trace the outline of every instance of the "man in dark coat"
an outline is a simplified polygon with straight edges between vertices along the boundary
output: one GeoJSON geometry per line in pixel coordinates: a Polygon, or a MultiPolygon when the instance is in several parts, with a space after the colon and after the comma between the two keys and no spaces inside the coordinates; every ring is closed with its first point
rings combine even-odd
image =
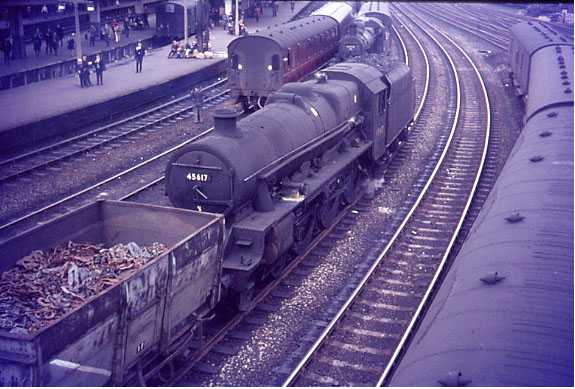
{"type": "Polygon", "coordinates": [[[135,50],[136,68],[136,72],[142,72],[142,66],[143,60],[145,53],[145,51],[143,47],[141,42],[138,42],[138,43],[135,50]]]}
{"type": "Polygon", "coordinates": [[[97,54],[93,65],[95,70],[97,81],[97,85],[103,85],[103,73],[106,69],[105,65],[99,54],[97,54]]]}
{"type": "Polygon", "coordinates": [[[92,63],[88,60],[87,56],[84,55],[82,59],[82,71],[84,79],[84,83],[86,87],[90,87],[92,86],[90,76],[90,69],[92,65],[92,63]]]}
{"type": "Polygon", "coordinates": [[[79,77],[80,83],[81,88],[84,88],[86,86],[85,83],[85,76],[83,70],[83,63],[82,59],[78,58],[76,64],[76,73],[77,73],[79,77]]]}
{"type": "Polygon", "coordinates": [[[194,122],[196,123],[200,123],[201,121],[201,106],[204,100],[204,95],[202,91],[199,87],[196,87],[192,90],[191,95],[192,99],[192,103],[195,104],[196,110],[196,117],[194,122]]]}
{"type": "Polygon", "coordinates": [[[52,33],[51,29],[49,29],[45,32],[44,36],[45,44],[45,50],[46,54],[51,54],[53,49],[52,42],[52,33]]]}
{"type": "Polygon", "coordinates": [[[10,61],[13,44],[13,42],[12,37],[8,36],[9,37],[6,37],[3,43],[4,58],[4,62],[7,66],[8,65],[10,61]]]}
{"type": "Polygon", "coordinates": [[[64,34],[64,30],[62,26],[59,24],[57,24],[56,29],[56,39],[59,46],[62,47],[63,45],[64,34]]]}
{"type": "Polygon", "coordinates": [[[41,51],[42,37],[42,36],[39,29],[36,29],[35,36],[34,34],[33,41],[33,46],[35,54],[38,59],[39,56],[41,51]]]}
{"type": "Polygon", "coordinates": [[[56,31],[55,30],[52,34],[51,44],[52,46],[52,51],[57,57],[58,53],[58,49],[59,45],[56,31]]]}

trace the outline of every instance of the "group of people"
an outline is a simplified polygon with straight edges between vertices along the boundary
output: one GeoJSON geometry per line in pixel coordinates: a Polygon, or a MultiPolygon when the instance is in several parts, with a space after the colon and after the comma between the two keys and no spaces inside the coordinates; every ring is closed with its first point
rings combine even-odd
{"type": "MultiPolygon", "coordinates": [[[[106,70],[106,66],[100,54],[96,54],[95,58],[92,62],[85,54],[81,59],[77,59],[76,70],[80,80],[80,86],[83,88],[92,86],[91,75],[92,72],[96,74],[96,79],[97,85],[103,85],[103,75],[106,70]]],[[[141,42],[138,42],[134,52],[136,63],[136,73],[142,72],[143,59],[145,55],[145,50],[141,42]]]]}
{"type": "Polygon", "coordinates": [[[76,70],[79,76],[80,82],[80,86],[83,88],[92,86],[91,78],[90,76],[92,69],[96,75],[97,85],[103,85],[103,74],[106,69],[105,63],[103,61],[100,55],[101,54],[97,54],[94,61],[90,61],[85,54],[81,59],[77,59],[76,70]]]}
{"type": "Polygon", "coordinates": [[[41,52],[42,46],[42,42],[46,43],[45,44],[45,53],[48,55],[58,55],[58,48],[63,46],[64,34],[64,29],[59,23],[53,31],[49,27],[43,34],[38,27],[32,39],[33,47],[36,57],[39,57],[41,52]]]}
{"type": "MultiPolygon", "coordinates": [[[[230,15],[226,17],[226,23],[224,23],[224,29],[227,29],[228,33],[233,35],[234,33],[235,35],[235,24],[234,19],[232,15],[230,15]]],[[[239,34],[242,35],[247,35],[248,33],[246,25],[243,18],[240,18],[238,22],[239,30],[239,34]]]]}
{"type": "MultiPolygon", "coordinates": [[[[213,52],[209,50],[202,52],[198,51],[200,50],[198,43],[194,40],[192,44],[183,42],[179,44],[177,40],[173,40],[168,54],[168,58],[192,58],[209,59],[213,58],[213,52]]],[[[208,42],[208,49],[210,48],[210,44],[208,42]]]]}

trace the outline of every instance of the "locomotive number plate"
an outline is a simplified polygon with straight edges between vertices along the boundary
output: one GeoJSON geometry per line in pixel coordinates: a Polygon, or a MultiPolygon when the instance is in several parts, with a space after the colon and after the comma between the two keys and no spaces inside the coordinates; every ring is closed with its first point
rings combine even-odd
{"type": "Polygon", "coordinates": [[[187,180],[191,181],[202,182],[207,182],[211,181],[211,177],[209,174],[205,173],[199,173],[191,172],[186,175],[187,180]]]}

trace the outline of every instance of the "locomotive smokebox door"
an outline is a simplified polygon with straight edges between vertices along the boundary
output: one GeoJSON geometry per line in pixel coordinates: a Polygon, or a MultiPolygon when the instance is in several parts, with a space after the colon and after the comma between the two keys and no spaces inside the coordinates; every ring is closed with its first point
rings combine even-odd
{"type": "Polygon", "coordinates": [[[233,172],[222,159],[209,152],[196,149],[185,151],[174,159],[168,167],[168,179],[166,189],[171,202],[177,207],[219,213],[226,213],[232,198],[232,192],[233,172]]]}

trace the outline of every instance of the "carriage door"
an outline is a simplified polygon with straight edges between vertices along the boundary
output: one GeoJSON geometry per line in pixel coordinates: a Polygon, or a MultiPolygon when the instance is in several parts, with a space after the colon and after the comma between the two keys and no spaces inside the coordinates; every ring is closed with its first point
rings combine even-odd
{"type": "Polygon", "coordinates": [[[283,82],[283,78],[280,73],[280,54],[274,54],[271,58],[271,62],[268,66],[267,70],[271,73],[272,86],[273,90],[277,90],[282,86],[283,82]]]}

